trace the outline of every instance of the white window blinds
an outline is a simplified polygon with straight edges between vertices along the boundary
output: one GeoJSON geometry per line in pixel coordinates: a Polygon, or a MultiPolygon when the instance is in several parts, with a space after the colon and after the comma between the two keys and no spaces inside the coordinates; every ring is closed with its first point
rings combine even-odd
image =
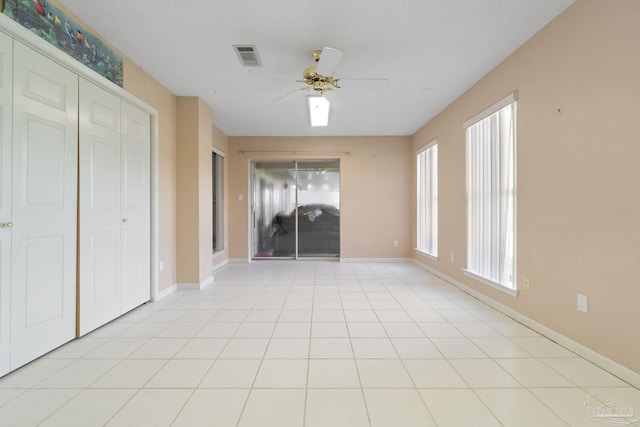
{"type": "Polygon", "coordinates": [[[435,142],[427,146],[427,148],[417,153],[417,249],[437,258],[438,249],[438,148],[435,142]]]}
{"type": "Polygon", "coordinates": [[[515,213],[515,95],[511,95],[484,112],[482,117],[477,116],[473,119],[465,123],[466,145],[467,226],[467,270],[477,276],[510,289],[515,289],[515,235],[514,231],[515,213]]]}

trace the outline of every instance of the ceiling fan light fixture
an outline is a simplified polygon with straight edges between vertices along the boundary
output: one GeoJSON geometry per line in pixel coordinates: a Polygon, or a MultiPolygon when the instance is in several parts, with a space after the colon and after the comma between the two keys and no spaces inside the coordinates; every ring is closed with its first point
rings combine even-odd
{"type": "Polygon", "coordinates": [[[305,90],[312,90],[320,94],[322,94],[335,88],[341,88],[338,84],[340,79],[336,78],[332,70],[336,67],[343,54],[339,50],[332,48],[326,47],[322,50],[317,50],[313,51],[312,55],[317,65],[314,65],[306,68],[303,73],[302,79],[297,82],[305,83],[309,86],[305,90]],[[321,63],[321,58],[324,54],[324,59],[321,63]],[[319,68],[325,71],[319,72],[319,68]]]}
{"type": "Polygon", "coordinates": [[[312,127],[328,126],[328,120],[330,104],[328,100],[323,96],[307,96],[309,111],[310,123],[312,127]]]}

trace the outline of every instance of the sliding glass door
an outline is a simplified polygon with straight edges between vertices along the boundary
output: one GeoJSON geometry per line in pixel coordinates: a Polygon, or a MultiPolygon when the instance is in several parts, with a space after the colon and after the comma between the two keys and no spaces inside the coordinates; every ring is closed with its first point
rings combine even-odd
{"type": "Polygon", "coordinates": [[[340,229],[339,202],[339,161],[316,162],[312,161],[303,161],[297,163],[298,169],[298,257],[335,257],[339,255],[339,233],[340,229]]]}
{"type": "Polygon", "coordinates": [[[271,258],[338,257],[340,244],[339,189],[339,161],[274,161],[254,162],[252,170],[253,197],[252,202],[252,258],[271,258]]]}

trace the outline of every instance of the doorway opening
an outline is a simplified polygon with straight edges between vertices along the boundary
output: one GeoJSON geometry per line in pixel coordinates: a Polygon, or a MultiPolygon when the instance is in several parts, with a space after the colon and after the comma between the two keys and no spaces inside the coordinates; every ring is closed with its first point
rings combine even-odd
{"type": "Polygon", "coordinates": [[[290,259],[313,258],[338,258],[340,253],[340,160],[302,160],[298,161],[254,161],[252,165],[252,259],[286,258],[290,259]]]}

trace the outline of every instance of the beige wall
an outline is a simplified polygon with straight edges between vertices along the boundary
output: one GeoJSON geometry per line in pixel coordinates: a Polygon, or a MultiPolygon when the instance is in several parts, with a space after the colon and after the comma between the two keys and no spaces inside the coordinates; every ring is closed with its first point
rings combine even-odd
{"type": "Polygon", "coordinates": [[[200,264],[199,269],[199,275],[200,283],[212,277],[212,261],[213,245],[212,241],[213,231],[213,215],[212,202],[213,198],[212,185],[212,159],[211,150],[213,139],[212,116],[212,108],[200,99],[198,99],[199,103],[199,161],[198,174],[199,189],[198,193],[199,205],[199,225],[198,229],[199,253],[200,264]]]}
{"type": "Polygon", "coordinates": [[[177,232],[176,247],[177,283],[199,283],[198,228],[198,119],[198,98],[192,97],[177,97],[177,135],[176,156],[176,187],[177,191],[176,204],[176,228],[177,232]]]}
{"type": "Polygon", "coordinates": [[[212,180],[211,151],[213,136],[211,121],[211,108],[198,97],[177,97],[177,145],[176,162],[177,178],[176,182],[177,194],[176,200],[177,206],[177,280],[179,284],[200,284],[211,277],[212,231],[212,180]]]}
{"type": "Polygon", "coordinates": [[[411,200],[409,163],[412,159],[410,137],[308,137],[304,138],[286,137],[229,137],[229,148],[229,254],[229,259],[246,259],[250,257],[249,214],[250,195],[249,191],[250,165],[251,160],[278,159],[341,159],[341,258],[409,258],[411,254],[410,226],[409,221],[411,200]],[[250,153],[240,154],[241,150],[254,151],[258,150],[311,152],[328,153],[324,155],[250,153]],[[399,248],[393,248],[393,240],[399,240],[399,248]],[[350,152],[350,156],[333,154],[337,152],[350,152]],[[243,197],[242,201],[237,201],[240,193],[243,197]]]}
{"type": "Polygon", "coordinates": [[[439,144],[440,259],[433,261],[414,253],[415,259],[473,288],[636,372],[640,372],[640,330],[637,325],[640,290],[636,269],[640,263],[640,94],[640,3],[636,0],[579,0],[416,134],[413,138],[413,151],[436,137],[439,144]],[[525,278],[531,278],[531,291],[523,290],[516,299],[493,290],[463,275],[462,269],[465,265],[465,175],[463,122],[514,90],[518,91],[517,146],[517,279],[519,287],[525,278]],[[576,310],[577,292],[589,296],[589,314],[582,314],[576,310]],[[455,262],[449,261],[452,251],[455,255],[455,262]]]}

